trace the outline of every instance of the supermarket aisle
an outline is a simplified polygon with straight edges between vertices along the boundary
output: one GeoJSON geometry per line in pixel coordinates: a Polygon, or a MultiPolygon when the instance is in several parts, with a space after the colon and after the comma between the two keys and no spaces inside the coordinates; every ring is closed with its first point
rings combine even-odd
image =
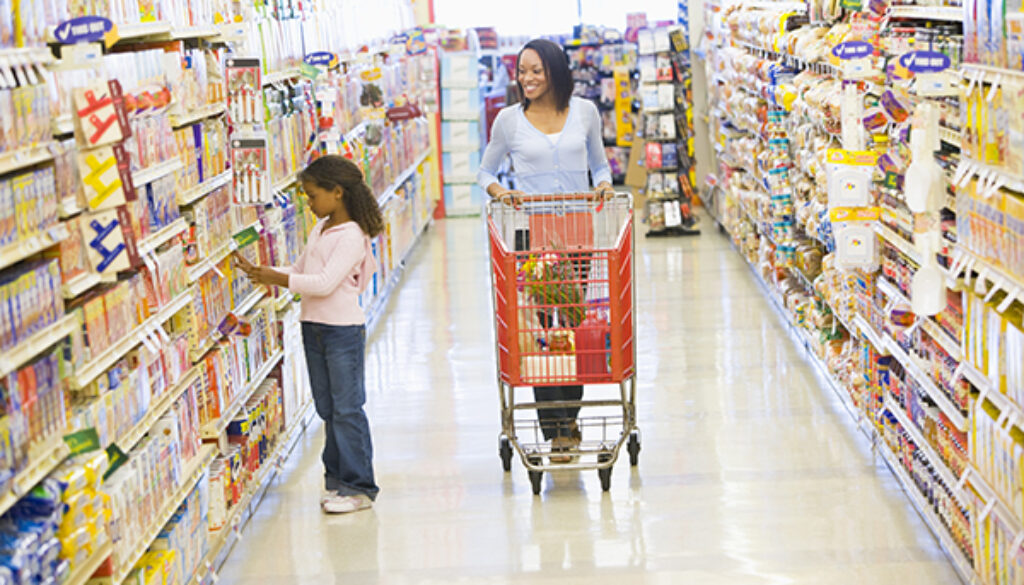
{"type": "Polygon", "coordinates": [[[370,341],[368,388],[382,496],[373,512],[347,517],[324,517],[317,506],[321,479],[319,430],[304,438],[224,568],[221,584],[591,583],[810,584],[952,584],[960,581],[880,460],[876,463],[836,398],[822,390],[811,368],[800,358],[739,255],[710,227],[700,239],[638,241],[640,417],[645,442],[639,469],[631,471],[624,460],[615,469],[610,494],[602,494],[596,472],[548,475],[543,496],[534,497],[521,464],[504,475],[496,451],[498,415],[483,234],[479,220],[451,220],[435,224],[419,249],[392,311],[370,341]]]}

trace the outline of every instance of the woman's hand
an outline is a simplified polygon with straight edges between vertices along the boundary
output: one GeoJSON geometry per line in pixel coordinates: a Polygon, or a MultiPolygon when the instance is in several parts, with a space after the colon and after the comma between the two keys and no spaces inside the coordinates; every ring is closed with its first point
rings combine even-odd
{"type": "Polygon", "coordinates": [[[605,182],[603,182],[595,188],[594,192],[597,196],[599,202],[604,202],[615,196],[615,192],[611,185],[605,182]]]}
{"type": "Polygon", "coordinates": [[[522,192],[517,190],[504,190],[493,197],[506,205],[512,206],[518,208],[522,202],[522,198],[526,195],[522,192]]]}

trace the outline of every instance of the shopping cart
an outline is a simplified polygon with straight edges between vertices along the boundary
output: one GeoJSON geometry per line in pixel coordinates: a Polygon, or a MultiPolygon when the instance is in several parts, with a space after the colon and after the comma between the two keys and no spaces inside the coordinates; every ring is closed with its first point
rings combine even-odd
{"type": "Polygon", "coordinates": [[[529,195],[516,205],[493,201],[488,204],[487,225],[489,236],[502,428],[498,450],[505,471],[510,471],[514,448],[528,471],[534,494],[539,494],[544,471],[597,469],[603,490],[610,488],[612,467],[625,443],[633,466],[637,465],[641,439],[636,425],[635,328],[633,273],[633,203],[630,194],[619,194],[600,202],[593,194],[529,195]],[[589,399],[516,402],[516,388],[585,385],[589,399]],[[544,431],[559,433],[562,428],[569,428],[579,446],[553,448],[544,431]],[[579,410],[580,416],[555,421],[541,411],[555,412],[561,409],[579,410]]]}

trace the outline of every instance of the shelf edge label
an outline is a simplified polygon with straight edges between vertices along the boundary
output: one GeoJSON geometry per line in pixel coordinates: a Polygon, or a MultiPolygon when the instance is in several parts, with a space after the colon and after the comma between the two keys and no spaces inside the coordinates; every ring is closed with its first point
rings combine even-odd
{"type": "Polygon", "coordinates": [[[97,42],[105,40],[106,35],[114,30],[113,22],[108,18],[100,16],[81,16],[63,22],[54,29],[54,37],[59,44],[76,44],[86,42],[97,42]]]}
{"type": "Polygon", "coordinates": [[[946,70],[951,66],[951,61],[950,57],[940,52],[934,51],[913,51],[904,54],[899,59],[899,63],[905,68],[915,74],[922,73],[938,73],[946,70]]]}
{"type": "Polygon", "coordinates": [[[319,51],[307,54],[304,58],[304,63],[314,66],[320,66],[330,68],[335,68],[338,64],[339,60],[336,54],[326,51],[319,51]]]}
{"type": "Polygon", "coordinates": [[[832,50],[832,54],[836,57],[842,60],[850,60],[868,58],[872,56],[874,52],[874,46],[870,43],[862,41],[848,41],[836,45],[832,50]]]}

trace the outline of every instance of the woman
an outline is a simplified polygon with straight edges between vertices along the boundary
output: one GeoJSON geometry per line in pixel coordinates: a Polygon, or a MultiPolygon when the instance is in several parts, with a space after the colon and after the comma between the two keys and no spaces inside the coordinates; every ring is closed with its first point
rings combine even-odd
{"type": "MultiPolygon", "coordinates": [[[[579,193],[591,190],[591,179],[597,193],[603,198],[612,194],[611,175],[603,144],[600,113],[592,102],[571,96],[574,84],[565,53],[558,44],[537,38],[526,44],[517,58],[517,83],[521,103],[503,109],[497,116],[481,163],[478,181],[491,197],[512,204],[517,204],[523,194],[579,193]],[[495,176],[506,155],[511,155],[518,190],[511,190],[501,185],[495,176]]],[[[576,421],[579,408],[538,408],[538,415],[545,440],[550,440],[553,452],[569,450],[579,445],[581,437],[576,421]]],[[[536,402],[582,400],[583,386],[562,386],[534,387],[536,402]]],[[[517,250],[530,249],[528,233],[518,232],[515,245],[517,250]]],[[[567,462],[571,459],[565,455],[552,455],[552,462],[567,462]]]]}

